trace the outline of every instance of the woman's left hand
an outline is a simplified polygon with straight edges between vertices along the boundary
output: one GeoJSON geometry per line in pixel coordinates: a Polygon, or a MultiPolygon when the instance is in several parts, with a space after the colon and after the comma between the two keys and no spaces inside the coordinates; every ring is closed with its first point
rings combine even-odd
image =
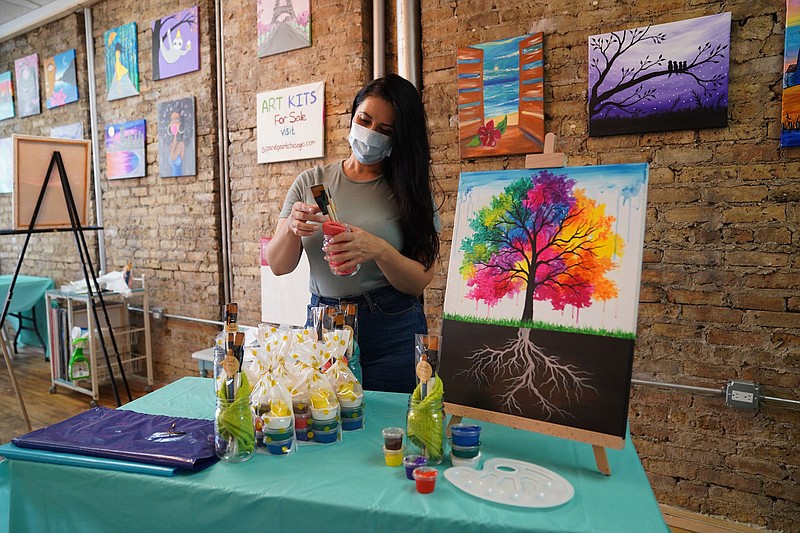
{"type": "Polygon", "coordinates": [[[340,265],[335,267],[337,271],[346,272],[355,268],[360,264],[377,259],[383,252],[388,243],[384,240],[360,228],[353,226],[349,226],[351,231],[341,233],[332,237],[328,245],[322,248],[326,253],[325,260],[330,262],[335,254],[334,260],[340,265]]]}

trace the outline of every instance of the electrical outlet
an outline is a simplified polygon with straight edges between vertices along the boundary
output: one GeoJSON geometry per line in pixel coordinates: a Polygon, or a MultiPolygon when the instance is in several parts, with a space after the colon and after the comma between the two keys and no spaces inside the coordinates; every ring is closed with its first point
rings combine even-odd
{"type": "Polygon", "coordinates": [[[726,406],[746,410],[757,410],[760,398],[759,385],[758,383],[748,381],[730,380],[726,383],[725,396],[725,400],[726,406]]]}

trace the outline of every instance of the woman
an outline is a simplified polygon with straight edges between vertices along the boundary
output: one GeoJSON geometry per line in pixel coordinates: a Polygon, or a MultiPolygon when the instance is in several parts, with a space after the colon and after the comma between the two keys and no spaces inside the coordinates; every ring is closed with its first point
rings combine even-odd
{"type": "Polygon", "coordinates": [[[419,297],[432,279],[439,246],[429,175],[430,154],[424,109],[416,88],[400,76],[391,74],[371,82],[359,91],[353,102],[349,140],[352,151],[346,160],[308,170],[300,174],[289,190],[280,215],[276,233],[266,250],[272,272],[279,276],[294,271],[305,248],[310,264],[311,306],[339,304],[345,302],[358,304],[358,334],[364,388],[372,390],[410,392],[415,387],[414,364],[415,333],[427,333],[427,324],[419,297]],[[327,220],[314,201],[311,186],[325,184],[332,195],[339,221],[349,224],[351,231],[334,236],[324,251],[321,224],[327,220]],[[358,267],[358,272],[348,277],[338,277],[330,269],[345,273],[358,267]],[[335,253],[337,266],[331,267],[327,261],[335,253]]]}

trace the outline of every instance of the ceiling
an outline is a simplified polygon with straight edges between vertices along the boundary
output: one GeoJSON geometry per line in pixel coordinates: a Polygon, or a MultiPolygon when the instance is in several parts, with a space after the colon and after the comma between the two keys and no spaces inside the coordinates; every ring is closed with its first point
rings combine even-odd
{"type": "Polygon", "coordinates": [[[0,24],[4,24],[15,20],[20,17],[24,16],[37,9],[56,0],[0,0],[0,24]]]}

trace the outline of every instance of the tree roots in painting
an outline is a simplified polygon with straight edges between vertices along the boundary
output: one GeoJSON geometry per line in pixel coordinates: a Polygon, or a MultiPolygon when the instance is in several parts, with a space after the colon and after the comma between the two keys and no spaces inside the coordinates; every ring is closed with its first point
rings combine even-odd
{"type": "Polygon", "coordinates": [[[477,382],[479,386],[499,379],[503,380],[503,392],[498,395],[502,409],[511,414],[522,414],[522,405],[528,403],[528,397],[541,407],[545,420],[549,420],[552,416],[571,417],[567,409],[570,405],[579,402],[588,391],[598,392],[591,384],[592,375],[571,364],[564,364],[555,356],[548,356],[531,340],[531,329],[519,328],[516,337],[508,340],[504,345],[497,349],[486,346],[466,357],[470,367],[461,371],[477,382]]]}

